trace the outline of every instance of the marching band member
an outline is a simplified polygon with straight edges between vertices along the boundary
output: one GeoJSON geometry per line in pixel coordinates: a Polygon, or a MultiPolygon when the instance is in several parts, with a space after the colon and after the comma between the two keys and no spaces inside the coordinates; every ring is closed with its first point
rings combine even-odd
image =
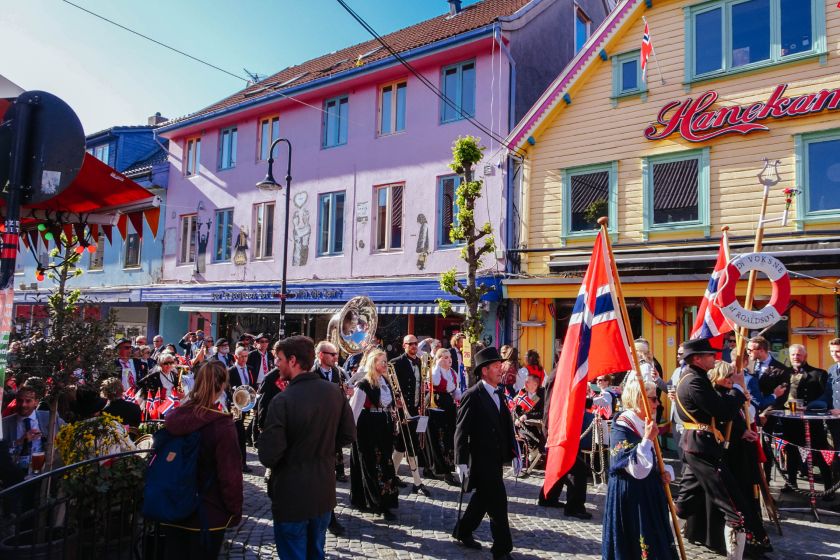
{"type": "Polygon", "coordinates": [[[456,370],[452,369],[451,356],[448,349],[438,348],[435,354],[436,363],[431,376],[431,388],[427,396],[426,410],[430,411],[425,445],[426,461],[425,477],[432,478],[443,477],[446,482],[454,486],[459,485],[454,475],[454,440],[456,416],[456,403],[461,397],[456,370]],[[434,408],[431,404],[434,399],[434,408]]]}
{"type": "Polygon", "coordinates": [[[350,467],[351,476],[350,495],[351,504],[363,510],[368,509],[380,514],[389,522],[397,519],[390,509],[398,507],[398,491],[394,466],[392,459],[395,432],[392,389],[386,381],[387,359],[384,351],[374,350],[368,354],[365,364],[366,375],[357,385],[350,402],[357,428],[357,440],[352,444],[350,467]]]}

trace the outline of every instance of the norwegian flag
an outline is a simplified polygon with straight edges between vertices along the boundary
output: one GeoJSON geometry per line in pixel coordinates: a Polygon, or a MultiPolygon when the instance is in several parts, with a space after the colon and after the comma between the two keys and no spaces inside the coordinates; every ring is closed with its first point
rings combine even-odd
{"type": "MultiPolygon", "coordinates": [[[[175,399],[172,391],[167,391],[162,388],[163,395],[157,407],[158,415],[162,418],[165,414],[178,405],[175,399]]],[[[160,396],[160,390],[159,393],[160,396]]]]}
{"type": "Polygon", "coordinates": [[[146,401],[146,415],[147,419],[159,419],[160,417],[158,410],[158,407],[161,399],[160,390],[152,397],[146,401]]]}
{"type": "Polygon", "coordinates": [[[578,454],[588,382],[602,375],[631,370],[632,362],[612,274],[611,256],[604,233],[599,231],[587,271],[574,306],[555,375],[549,410],[549,429],[546,447],[550,449],[545,472],[544,490],[547,494],[558,480],[570,470],[578,454]]]}
{"type": "Polygon", "coordinates": [[[518,406],[524,412],[528,412],[532,410],[537,403],[529,397],[527,393],[523,391],[521,392],[510,401],[509,406],[511,410],[515,410],[518,406]]]}
{"type": "Polygon", "coordinates": [[[705,293],[699,307],[696,320],[690,335],[690,339],[709,339],[713,347],[720,348],[723,335],[733,330],[733,327],[723,315],[717,303],[718,294],[721,277],[728,264],[726,256],[725,240],[722,236],[716,262],[705,293]]]}
{"type": "Polygon", "coordinates": [[[646,82],[646,75],[648,60],[653,52],[653,48],[650,36],[649,25],[645,19],[645,24],[641,46],[640,59],[642,80],[646,82]]]}
{"type": "Polygon", "coordinates": [[[124,393],[123,399],[130,402],[135,402],[137,397],[136,392],[136,387],[128,387],[130,388],[126,391],[124,393]]]}

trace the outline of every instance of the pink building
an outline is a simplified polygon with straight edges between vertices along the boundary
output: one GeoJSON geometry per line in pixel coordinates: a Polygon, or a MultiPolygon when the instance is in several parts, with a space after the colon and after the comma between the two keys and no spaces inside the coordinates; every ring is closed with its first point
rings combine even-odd
{"type": "MultiPolygon", "coordinates": [[[[163,284],[149,287],[143,300],[162,302],[161,330],[167,340],[176,340],[187,330],[204,326],[218,336],[236,336],[241,332],[276,332],[283,245],[284,193],[263,193],[254,187],[266,174],[269,145],[278,137],[287,138],[293,147],[288,268],[287,332],[323,337],[330,316],[354,295],[371,295],[380,311],[380,332],[387,344],[410,330],[420,336],[447,337],[461,316],[440,317],[434,301],[437,297],[452,298],[438,289],[438,274],[453,267],[466,270],[457,246],[449,241],[458,178],[448,169],[453,141],[464,134],[478,136],[487,150],[477,175],[486,182],[476,221],[492,223],[499,250],[484,262],[483,281],[497,286],[506,269],[505,250],[516,244],[506,233],[517,191],[515,163],[508,160],[500,141],[607,13],[605,1],[523,0],[485,0],[463,8],[455,1],[441,4],[443,15],[382,37],[388,48],[373,40],[290,67],[192,115],[166,123],[158,133],[170,140],[171,170],[165,214],[163,284]],[[399,63],[388,49],[400,54],[407,64],[399,63]]],[[[500,289],[488,295],[487,335],[494,344],[504,336],[504,318],[496,320],[500,289]]],[[[275,176],[282,184],[287,160],[285,143],[275,148],[275,176]]]]}

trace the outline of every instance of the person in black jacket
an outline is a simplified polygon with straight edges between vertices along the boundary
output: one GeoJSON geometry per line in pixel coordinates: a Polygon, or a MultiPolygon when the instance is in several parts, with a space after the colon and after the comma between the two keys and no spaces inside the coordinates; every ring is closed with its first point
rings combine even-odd
{"type": "Polygon", "coordinates": [[[120,423],[133,428],[138,428],[141,422],[141,409],[134,401],[128,401],[123,399],[123,388],[119,379],[111,378],[104,381],[101,386],[101,394],[108,402],[104,409],[105,412],[119,418],[120,423]]]}
{"type": "Polygon", "coordinates": [[[463,516],[455,525],[452,536],[468,548],[480,549],[481,545],[474,539],[473,535],[486,513],[490,518],[490,525],[493,542],[491,549],[494,559],[508,559],[513,547],[507,512],[507,499],[502,470],[503,464],[513,459],[515,442],[512,418],[501,394],[505,389],[501,384],[501,363],[503,359],[495,347],[488,347],[475,354],[475,371],[479,381],[464,393],[458,413],[455,438],[455,458],[459,478],[466,491],[474,490],[463,516]]]}
{"type": "MultiPolygon", "coordinates": [[[[415,335],[409,334],[403,338],[404,353],[391,361],[397,376],[404,401],[410,416],[414,418],[419,415],[421,372],[421,363],[418,354],[418,341],[415,335]]],[[[410,435],[410,440],[403,444],[403,438],[397,438],[394,446],[393,463],[397,474],[400,465],[406,453],[410,456],[409,461],[414,460],[417,467],[422,466],[425,461],[421,453],[419,439],[416,430],[417,422],[409,422],[406,436],[410,435]]],[[[413,484],[412,493],[421,493],[427,497],[431,497],[431,493],[422,483],[419,472],[419,467],[412,470],[413,484]]],[[[398,405],[397,410],[398,415],[403,415],[402,407],[398,405]]],[[[399,486],[404,485],[397,477],[399,486]]]]}
{"type": "MultiPolygon", "coordinates": [[[[235,362],[232,366],[227,369],[228,375],[228,386],[226,390],[228,394],[228,402],[232,403],[233,391],[236,388],[242,386],[251,386],[251,377],[247,365],[248,351],[243,348],[238,348],[234,354],[235,362]]],[[[240,451],[242,455],[242,472],[249,473],[253,471],[247,464],[247,455],[246,446],[247,438],[244,423],[245,418],[250,412],[241,413],[239,418],[234,423],[236,428],[240,451]]]]}
{"type": "Polygon", "coordinates": [[[697,339],[683,342],[683,357],[687,366],[679,381],[676,392],[677,412],[685,430],[681,440],[685,460],[680,483],[679,495],[675,501],[678,516],[685,519],[693,515],[705,515],[706,504],[718,509],[724,515],[726,526],[724,532],[726,550],[731,557],[742,558],[746,542],[746,528],[762,523],[755,519],[738,484],[723,458],[724,437],[717,427],[717,423],[733,420],[738,416],[746,398],[744,391],[745,381],[743,372],[735,372],[732,377],[733,388],[725,393],[716,391],[706,374],[715,364],[715,353],[719,351],[711,346],[707,339],[697,339]]]}
{"type": "Polygon", "coordinates": [[[126,392],[132,389],[137,392],[141,389],[145,388],[144,384],[147,380],[148,370],[146,363],[138,359],[131,358],[132,347],[130,339],[123,338],[117,341],[116,348],[118,357],[113,361],[119,373],[118,375],[122,382],[123,388],[126,392]]]}

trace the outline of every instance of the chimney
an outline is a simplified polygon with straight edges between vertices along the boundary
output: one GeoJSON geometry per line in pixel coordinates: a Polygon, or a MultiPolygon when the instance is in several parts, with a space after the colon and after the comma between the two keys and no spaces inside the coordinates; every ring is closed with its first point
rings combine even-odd
{"type": "Polygon", "coordinates": [[[162,117],[160,112],[156,112],[156,113],[148,118],[148,126],[154,126],[166,121],[167,119],[164,117],[162,117]]]}
{"type": "Polygon", "coordinates": [[[451,17],[461,12],[462,9],[461,4],[461,0],[447,0],[449,4],[449,11],[451,17]]]}

